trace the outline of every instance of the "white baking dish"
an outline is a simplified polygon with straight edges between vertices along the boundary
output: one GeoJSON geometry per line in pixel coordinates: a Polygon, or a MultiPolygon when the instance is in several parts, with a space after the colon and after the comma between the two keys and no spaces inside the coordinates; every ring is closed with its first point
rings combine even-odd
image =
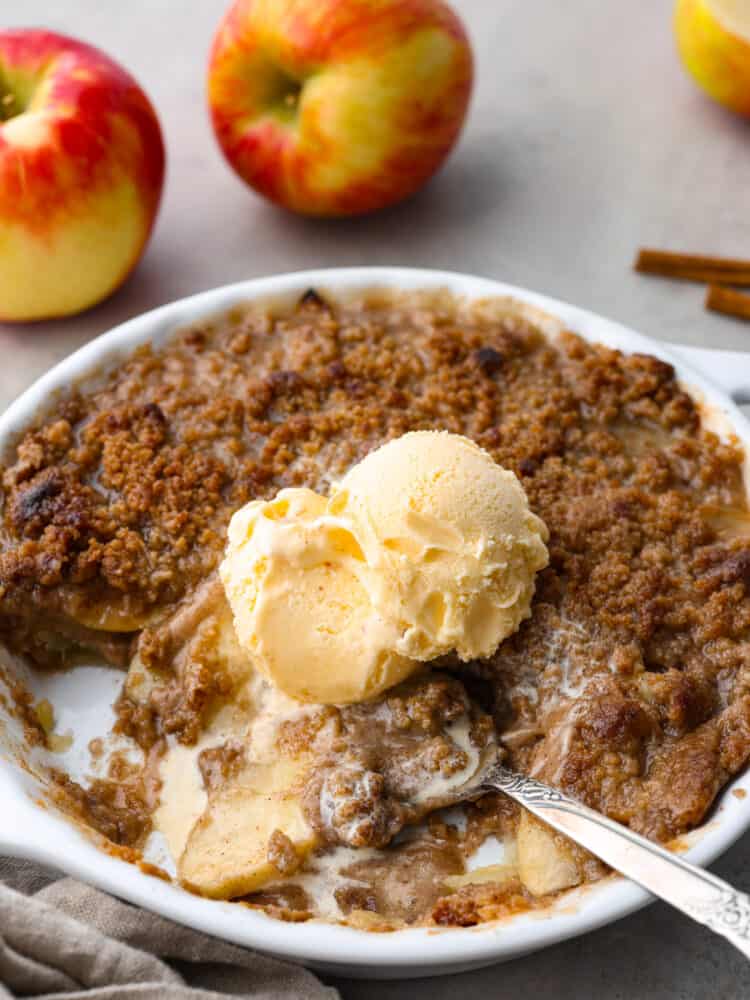
{"type": "MultiPolygon", "coordinates": [[[[649,901],[647,893],[618,877],[567,894],[549,912],[528,914],[471,929],[410,929],[387,934],[375,934],[315,921],[299,924],[284,923],[237,905],[198,898],[98,850],[76,827],[43,804],[43,789],[34,774],[34,757],[25,746],[17,723],[3,715],[0,707],[0,852],[52,865],[127,900],[215,936],[342,975],[374,977],[407,977],[454,972],[508,959],[582,933],[626,915],[649,901]]],[[[11,448],[18,434],[39,416],[59,392],[93,372],[101,372],[143,342],[162,343],[175,329],[249,300],[294,298],[311,285],[335,295],[374,285],[406,290],[444,288],[465,297],[512,296],[550,313],[587,339],[632,352],[648,352],[674,364],[680,377],[722,432],[736,434],[750,450],[750,426],[729,395],[750,396],[750,364],[745,356],[669,348],[599,316],[537,294],[481,278],[443,272],[394,268],[354,268],[303,272],[235,284],[184,299],[134,319],[93,341],[51,370],[23,394],[0,419],[0,452],[11,448]],[[689,365],[694,360],[709,369],[722,390],[689,365]]],[[[66,674],[32,676],[0,650],[9,665],[29,678],[36,696],[52,700],[59,730],[71,728],[76,736],[72,748],[57,758],[75,777],[85,767],[87,740],[108,730],[111,719],[110,706],[124,675],[112,669],[85,667],[66,674]]],[[[750,790],[750,778],[744,774],[726,790],[707,824],[691,836],[689,858],[700,865],[712,861],[750,827],[750,798],[731,795],[732,788],[750,790]]]]}

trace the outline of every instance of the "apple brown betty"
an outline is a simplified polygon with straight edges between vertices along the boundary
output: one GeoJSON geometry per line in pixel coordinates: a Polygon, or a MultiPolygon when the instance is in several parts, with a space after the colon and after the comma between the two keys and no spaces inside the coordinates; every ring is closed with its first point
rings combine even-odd
{"type": "Polygon", "coordinates": [[[470,925],[548,902],[557,891],[602,877],[602,866],[497,795],[445,813],[429,790],[467,767],[473,754],[497,740],[513,767],[539,777],[650,837],[667,842],[701,823],[723,785],[745,765],[750,749],[750,522],[742,477],[743,451],[702,426],[700,410],[663,361],[591,345],[506,299],[467,304],[444,294],[398,296],[377,292],[341,303],[310,290],[292,307],[244,307],[179,333],[163,349],[140,348],[96,389],[74,392],[22,438],[2,474],[0,636],[41,669],[65,667],[88,656],[130,669],[119,700],[117,729],[145,751],[142,768],[115,757],[108,774],[82,788],[58,772],[55,784],[62,800],[101,835],[136,859],[149,838],[161,795],[155,764],[169,747],[195,748],[206,807],[190,831],[177,874],[192,890],[236,900],[292,921],[321,916],[379,930],[411,924],[470,925]],[[231,513],[247,501],[293,485],[323,489],[379,443],[411,430],[437,428],[469,436],[520,477],[533,509],[550,527],[550,565],[538,575],[532,617],[488,660],[464,665],[449,658],[370,703],[319,707],[288,716],[272,733],[272,764],[254,763],[254,736],[227,736],[205,746],[205,734],[228,703],[242,706],[252,672],[235,643],[216,571],[231,513]],[[490,836],[504,845],[498,861],[467,872],[467,858],[490,836]],[[281,787],[280,819],[257,810],[257,795],[281,787]],[[243,842],[261,830],[264,841],[252,859],[241,855],[243,842]]]}

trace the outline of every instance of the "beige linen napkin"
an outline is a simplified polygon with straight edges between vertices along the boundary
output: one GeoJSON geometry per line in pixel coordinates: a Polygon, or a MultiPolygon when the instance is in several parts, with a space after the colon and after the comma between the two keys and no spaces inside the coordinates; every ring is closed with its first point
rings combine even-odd
{"type": "Polygon", "coordinates": [[[30,997],[40,1000],[200,1000],[220,1000],[227,995],[265,1000],[337,1000],[338,992],[321,984],[313,975],[302,968],[239,948],[189,929],[115,899],[70,878],[60,878],[29,863],[0,859],[0,999],[30,997]]]}

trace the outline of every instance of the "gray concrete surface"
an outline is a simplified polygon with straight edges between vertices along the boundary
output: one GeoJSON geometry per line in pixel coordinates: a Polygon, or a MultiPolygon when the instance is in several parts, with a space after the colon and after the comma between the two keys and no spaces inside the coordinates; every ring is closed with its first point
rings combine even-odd
{"type": "MultiPolygon", "coordinates": [[[[430,266],[471,271],[521,284],[592,308],[663,339],[716,347],[750,349],[750,326],[703,313],[701,288],[635,276],[629,267],[638,244],[750,256],[750,126],[707,102],[683,75],[673,49],[670,0],[571,0],[453,0],[466,20],[476,50],[478,79],[468,125],[461,144],[442,173],[411,202],[368,219],[318,223],[296,218],[265,204],[242,186],[221,160],[204,111],[204,69],[210,38],[226,0],[173,0],[5,0],[0,26],[45,25],[100,45],[134,71],[158,107],[168,144],[169,168],[165,199],[152,244],[132,279],[109,302],[73,320],[27,327],[0,327],[0,406],[74,347],[134,314],[186,294],[246,277],[308,267],[374,263],[430,266]]],[[[433,1000],[531,995],[560,998],[740,998],[750,994],[750,969],[726,945],[659,905],[590,936],[506,965],[442,980],[394,983],[338,983],[348,1000],[433,1000]]],[[[714,867],[720,875],[750,890],[750,840],[744,840],[714,867]]]]}

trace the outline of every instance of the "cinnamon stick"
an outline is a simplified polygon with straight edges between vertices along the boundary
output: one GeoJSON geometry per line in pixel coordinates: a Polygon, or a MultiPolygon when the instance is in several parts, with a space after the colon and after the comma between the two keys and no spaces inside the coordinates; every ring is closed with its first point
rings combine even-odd
{"type": "Polygon", "coordinates": [[[710,284],[718,284],[739,286],[750,285],[750,260],[744,260],[701,255],[676,253],[645,248],[639,251],[634,266],[637,272],[682,280],[687,280],[710,284]]]}
{"type": "Polygon", "coordinates": [[[738,292],[732,289],[718,285],[712,285],[708,288],[705,303],[706,309],[734,317],[750,321],[750,295],[738,292]]]}

